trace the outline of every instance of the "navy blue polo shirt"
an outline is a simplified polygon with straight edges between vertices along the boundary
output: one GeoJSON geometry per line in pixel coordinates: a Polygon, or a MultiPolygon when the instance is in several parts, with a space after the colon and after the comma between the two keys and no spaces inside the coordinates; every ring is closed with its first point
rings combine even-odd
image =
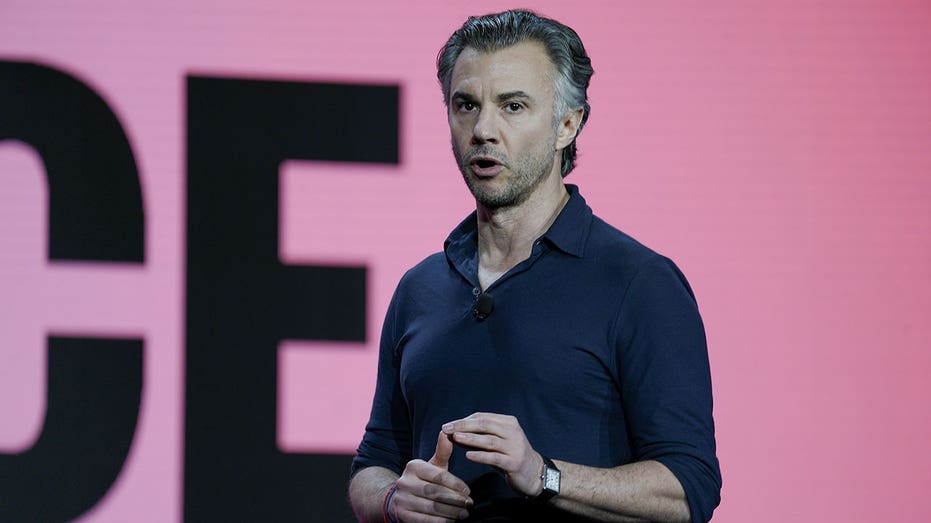
{"type": "MultiPolygon", "coordinates": [[[[488,317],[479,321],[472,313],[478,288],[477,227],[474,213],[460,224],[446,240],[444,252],[430,256],[403,276],[390,303],[382,332],[376,390],[370,419],[351,470],[380,465],[400,474],[410,458],[430,459],[442,424],[480,411],[516,416],[534,449],[550,458],[597,467],[609,467],[645,460],[657,460],[674,472],[688,496],[693,521],[707,521],[720,500],[721,479],[715,448],[710,375],[704,330],[693,294],[684,276],[672,262],[594,216],[575,186],[567,185],[571,197],[549,230],[534,243],[530,257],[503,275],[485,291],[493,296],[494,308],[488,317]]],[[[449,470],[470,484],[476,513],[494,512],[495,507],[520,507],[521,501],[495,469],[466,460],[463,449],[455,448],[449,470]]]]}

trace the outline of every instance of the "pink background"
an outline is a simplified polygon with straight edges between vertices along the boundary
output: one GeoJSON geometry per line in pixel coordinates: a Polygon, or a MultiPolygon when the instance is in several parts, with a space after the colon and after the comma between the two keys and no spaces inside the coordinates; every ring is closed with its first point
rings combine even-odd
{"type": "MultiPolygon", "coordinates": [[[[523,4],[568,23],[581,34],[597,71],[590,92],[592,117],[580,140],[580,167],[570,176],[600,216],[677,261],[692,282],[706,323],[714,384],[718,444],[725,485],[715,521],[917,521],[931,513],[931,405],[931,6],[925,1],[815,1],[527,2],[523,4]]],[[[144,268],[46,262],[47,194],[41,162],[29,147],[0,141],[0,452],[17,452],[33,445],[45,410],[44,339],[47,332],[118,333],[146,338],[144,391],[135,441],[118,482],[83,521],[177,521],[181,518],[184,367],[184,76],[189,73],[315,81],[328,80],[401,85],[401,164],[394,168],[287,161],[282,167],[282,258],[287,261],[361,261],[369,267],[369,340],[363,351],[342,351],[334,344],[289,341],[279,348],[279,446],[284,450],[351,453],[366,421],[374,378],[377,335],[390,294],[404,270],[433,251],[472,205],[450,157],[445,116],[432,65],[438,48],[466,16],[514,6],[498,1],[409,2],[201,1],[164,0],[159,2],[5,0],[0,6],[0,59],[32,60],[61,69],[89,84],[109,103],[129,136],[141,174],[148,237],[144,268]],[[326,433],[314,428],[318,418],[328,420],[326,433]]]]}

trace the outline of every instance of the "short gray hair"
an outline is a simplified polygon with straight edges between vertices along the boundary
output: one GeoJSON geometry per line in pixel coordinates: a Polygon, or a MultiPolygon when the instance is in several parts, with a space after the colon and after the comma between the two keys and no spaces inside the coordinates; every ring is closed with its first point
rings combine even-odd
{"type": "MultiPolygon", "coordinates": [[[[587,98],[587,90],[593,71],[590,60],[578,35],[573,29],[554,20],[540,16],[531,11],[521,10],[512,10],[470,18],[452,34],[437,56],[437,76],[443,92],[445,105],[449,104],[451,77],[456,62],[464,49],[471,48],[481,52],[493,52],[529,40],[541,42],[557,71],[555,81],[555,118],[560,119],[568,110],[582,108],[583,113],[578,132],[582,129],[589,116],[590,108],[587,98]]],[[[575,139],[562,150],[561,174],[564,178],[575,167],[576,147],[575,139]]]]}

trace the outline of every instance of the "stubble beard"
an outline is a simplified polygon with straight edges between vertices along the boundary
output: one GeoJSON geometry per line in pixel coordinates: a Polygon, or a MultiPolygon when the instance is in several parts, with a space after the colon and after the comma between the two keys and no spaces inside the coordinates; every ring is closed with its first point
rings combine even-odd
{"type": "Polygon", "coordinates": [[[491,146],[485,145],[478,146],[470,150],[468,155],[464,157],[453,142],[451,148],[464,180],[477,202],[488,209],[495,210],[517,207],[526,201],[552,170],[555,162],[555,147],[556,137],[554,132],[546,147],[531,151],[521,157],[512,159],[502,158],[491,146]],[[471,170],[470,159],[477,155],[486,155],[498,158],[506,169],[492,179],[486,180],[477,177],[471,170]],[[499,178],[505,177],[503,185],[499,178]]]}

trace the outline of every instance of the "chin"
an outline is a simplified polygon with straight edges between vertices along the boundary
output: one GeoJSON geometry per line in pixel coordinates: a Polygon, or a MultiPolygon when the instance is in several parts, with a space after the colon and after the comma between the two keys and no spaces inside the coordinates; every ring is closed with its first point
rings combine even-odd
{"type": "Polygon", "coordinates": [[[487,208],[496,210],[505,208],[514,207],[520,204],[523,199],[518,196],[501,191],[473,191],[472,192],[477,202],[481,204],[487,208]]]}

